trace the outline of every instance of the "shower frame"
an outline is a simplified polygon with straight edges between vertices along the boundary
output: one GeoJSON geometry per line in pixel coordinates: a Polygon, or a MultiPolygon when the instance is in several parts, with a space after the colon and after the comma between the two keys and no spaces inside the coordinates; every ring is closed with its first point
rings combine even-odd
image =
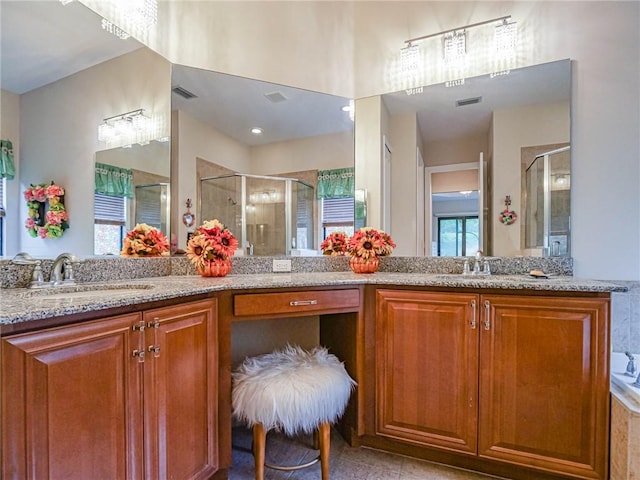
{"type": "MultiPolygon", "coordinates": [[[[292,230],[292,224],[291,220],[294,214],[292,207],[293,192],[292,188],[293,182],[303,185],[315,191],[313,186],[302,180],[292,177],[284,177],[237,173],[225,174],[200,178],[200,196],[202,196],[202,183],[208,181],[239,177],[241,182],[240,189],[242,193],[240,202],[241,230],[240,234],[243,244],[239,246],[244,249],[248,243],[247,236],[247,179],[252,179],[284,182],[285,230],[285,237],[286,241],[285,254],[290,256],[293,247],[290,241],[294,238],[292,230]]],[[[203,207],[201,199],[199,203],[200,214],[200,218],[204,218],[202,212],[203,207]]],[[[315,224],[312,221],[312,227],[315,228],[315,224]]]]}

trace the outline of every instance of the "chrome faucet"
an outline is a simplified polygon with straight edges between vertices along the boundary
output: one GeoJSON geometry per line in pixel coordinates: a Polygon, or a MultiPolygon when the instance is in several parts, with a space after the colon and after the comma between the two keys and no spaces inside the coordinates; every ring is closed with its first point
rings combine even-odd
{"type": "Polygon", "coordinates": [[[475,255],[475,258],[473,267],[471,270],[469,263],[469,259],[465,259],[463,267],[463,275],[490,275],[491,273],[490,265],[488,259],[484,257],[482,251],[478,250],[475,255]]]}
{"type": "Polygon", "coordinates": [[[32,272],[30,287],[33,288],[37,288],[45,286],[41,265],[41,260],[36,259],[26,252],[20,252],[15,255],[11,262],[16,265],[34,265],[34,268],[32,272]]]}
{"type": "Polygon", "coordinates": [[[625,354],[626,355],[628,359],[628,363],[625,370],[624,375],[633,377],[637,371],[634,359],[634,356],[628,351],[626,351],[625,354]]]}
{"type": "Polygon", "coordinates": [[[73,265],[79,263],[79,259],[74,255],[70,253],[61,253],[55,260],[52,267],[51,278],[51,283],[55,286],[65,284],[73,284],[74,280],[73,265]]]}

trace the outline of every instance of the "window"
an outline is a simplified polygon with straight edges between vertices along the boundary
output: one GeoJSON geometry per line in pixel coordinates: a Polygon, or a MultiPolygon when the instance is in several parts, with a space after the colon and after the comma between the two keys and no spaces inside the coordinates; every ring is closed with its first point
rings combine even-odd
{"type": "Polygon", "coordinates": [[[125,234],[126,216],[126,201],[124,197],[103,195],[105,194],[94,193],[94,199],[95,203],[94,208],[94,253],[98,255],[111,254],[117,255],[121,251],[123,239],[125,234]]]}
{"type": "Polygon", "coordinates": [[[460,216],[458,217],[442,217],[438,218],[438,231],[437,256],[465,256],[475,254],[479,247],[479,224],[477,216],[460,216]]]}
{"type": "Polygon", "coordinates": [[[322,200],[322,219],[323,239],[332,233],[339,231],[345,232],[349,236],[353,235],[354,231],[354,197],[344,197],[340,198],[326,198],[322,200]]]}

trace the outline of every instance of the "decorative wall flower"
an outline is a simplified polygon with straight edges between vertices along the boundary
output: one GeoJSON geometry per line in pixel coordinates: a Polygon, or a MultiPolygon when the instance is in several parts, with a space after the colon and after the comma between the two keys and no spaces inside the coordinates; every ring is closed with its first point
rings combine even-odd
{"type": "Polygon", "coordinates": [[[136,225],[132,231],[128,232],[124,240],[121,255],[125,256],[142,257],[149,257],[160,256],[169,254],[169,243],[164,233],[154,227],[142,223],[136,225]]]}
{"type": "Polygon", "coordinates": [[[347,235],[343,232],[335,232],[328,235],[321,245],[321,249],[324,255],[328,255],[335,256],[345,255],[347,248],[347,235]]]}
{"type": "Polygon", "coordinates": [[[69,228],[69,218],[62,199],[65,192],[62,187],[51,182],[51,185],[43,184],[32,185],[24,191],[24,197],[27,203],[28,211],[28,217],[25,222],[25,226],[30,236],[44,238],[58,238],[62,236],[65,230],[69,228]]]}

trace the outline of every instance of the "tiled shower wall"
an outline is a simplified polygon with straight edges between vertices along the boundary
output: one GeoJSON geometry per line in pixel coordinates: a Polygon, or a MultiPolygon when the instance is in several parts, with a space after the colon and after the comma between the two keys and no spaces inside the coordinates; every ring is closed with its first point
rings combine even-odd
{"type": "Polygon", "coordinates": [[[629,351],[635,353],[640,353],[640,282],[634,281],[616,281],[616,283],[625,284],[628,288],[628,292],[621,293],[615,292],[612,293],[611,312],[612,321],[611,336],[612,350],[619,352],[629,351]]]}

